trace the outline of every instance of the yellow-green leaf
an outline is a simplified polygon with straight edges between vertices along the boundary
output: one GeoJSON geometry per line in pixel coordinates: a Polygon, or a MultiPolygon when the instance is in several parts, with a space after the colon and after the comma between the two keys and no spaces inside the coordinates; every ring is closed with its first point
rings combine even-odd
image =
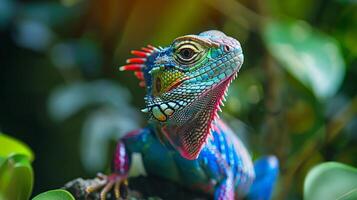
{"type": "Polygon", "coordinates": [[[1,133],[0,134],[0,147],[1,145],[0,152],[0,157],[5,158],[13,154],[22,154],[28,157],[29,161],[33,161],[34,159],[34,155],[30,148],[24,143],[16,139],[1,133]]]}
{"type": "Polygon", "coordinates": [[[40,194],[33,198],[32,200],[75,200],[75,198],[67,191],[62,189],[58,189],[56,190],[51,190],[40,194]]]}
{"type": "Polygon", "coordinates": [[[0,169],[0,199],[19,200],[28,200],[32,192],[33,184],[33,172],[28,156],[21,154],[12,154],[1,164],[0,169]]]}

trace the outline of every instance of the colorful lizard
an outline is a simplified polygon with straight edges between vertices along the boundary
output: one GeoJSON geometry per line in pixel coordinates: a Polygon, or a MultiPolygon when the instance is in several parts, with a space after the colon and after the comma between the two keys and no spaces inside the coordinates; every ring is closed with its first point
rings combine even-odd
{"type": "Polygon", "coordinates": [[[222,199],[232,200],[246,196],[250,199],[270,199],[273,188],[278,175],[278,161],[274,156],[264,157],[257,161],[253,167],[251,158],[243,144],[239,139],[218,117],[217,113],[224,101],[228,87],[237,74],[243,62],[243,55],[240,43],[236,40],[219,31],[212,30],[203,32],[198,35],[188,35],[176,38],[170,46],[163,48],[149,45],[140,51],[131,51],[137,57],[126,60],[128,64],[119,69],[124,70],[132,70],[141,81],[139,85],[146,87],[147,93],[145,98],[147,106],[142,111],[150,115],[149,125],[145,128],[129,133],[118,141],[113,160],[113,172],[110,176],[101,175],[102,183],[88,187],[86,191],[91,192],[102,187],[101,198],[105,199],[107,193],[113,188],[116,198],[120,198],[120,188],[122,184],[126,185],[131,161],[131,154],[135,152],[140,153],[147,173],[171,180],[191,189],[196,189],[213,195],[215,199],[222,199]]]}

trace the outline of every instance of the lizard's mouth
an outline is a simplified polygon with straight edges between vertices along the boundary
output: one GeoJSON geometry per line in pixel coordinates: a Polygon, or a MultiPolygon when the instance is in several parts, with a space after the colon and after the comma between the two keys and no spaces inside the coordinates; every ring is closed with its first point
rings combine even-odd
{"type": "Polygon", "coordinates": [[[169,92],[174,89],[178,87],[182,84],[185,83],[183,82],[189,79],[187,78],[183,79],[182,79],[175,82],[170,85],[165,91],[165,92],[169,92]]]}
{"type": "Polygon", "coordinates": [[[198,99],[175,114],[180,119],[187,118],[180,124],[167,124],[162,127],[162,131],[173,147],[185,158],[191,160],[196,159],[211,133],[212,124],[215,119],[218,119],[218,112],[221,108],[227,94],[227,90],[230,84],[237,76],[237,69],[233,74],[229,76],[209,90],[202,94],[198,99]],[[191,116],[188,118],[185,116],[191,116]]]}

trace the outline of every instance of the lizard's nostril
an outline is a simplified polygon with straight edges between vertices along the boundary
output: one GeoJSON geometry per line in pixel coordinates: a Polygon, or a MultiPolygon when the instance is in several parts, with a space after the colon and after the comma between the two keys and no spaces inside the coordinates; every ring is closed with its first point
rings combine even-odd
{"type": "Polygon", "coordinates": [[[229,52],[231,49],[229,45],[224,45],[224,47],[223,47],[225,52],[229,52]]]}

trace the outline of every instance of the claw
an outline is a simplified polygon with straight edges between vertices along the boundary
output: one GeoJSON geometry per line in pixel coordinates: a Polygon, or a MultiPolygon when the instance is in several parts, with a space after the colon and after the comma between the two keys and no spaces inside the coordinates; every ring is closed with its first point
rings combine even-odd
{"type": "Polygon", "coordinates": [[[112,188],[114,191],[115,198],[118,200],[123,198],[125,199],[127,195],[128,186],[128,182],[125,176],[123,177],[120,176],[116,174],[113,174],[109,176],[105,175],[101,173],[98,173],[96,177],[100,180],[98,182],[92,185],[87,187],[86,190],[87,194],[89,194],[102,188],[100,192],[100,198],[101,200],[105,200],[108,193],[112,188]]]}
{"type": "Polygon", "coordinates": [[[113,181],[109,181],[107,185],[104,187],[100,193],[100,196],[101,200],[106,200],[106,198],[108,191],[110,191],[112,188],[115,182],[113,181]]]}
{"type": "Polygon", "coordinates": [[[120,199],[120,183],[118,180],[115,184],[114,189],[115,198],[118,200],[120,199]]]}
{"type": "Polygon", "coordinates": [[[122,181],[120,185],[121,196],[125,199],[127,198],[128,192],[128,182],[126,179],[122,181]]]}
{"type": "Polygon", "coordinates": [[[86,191],[88,194],[93,192],[99,189],[105,185],[106,185],[106,181],[101,181],[103,182],[98,182],[97,184],[89,186],[86,188],[86,191]]]}

